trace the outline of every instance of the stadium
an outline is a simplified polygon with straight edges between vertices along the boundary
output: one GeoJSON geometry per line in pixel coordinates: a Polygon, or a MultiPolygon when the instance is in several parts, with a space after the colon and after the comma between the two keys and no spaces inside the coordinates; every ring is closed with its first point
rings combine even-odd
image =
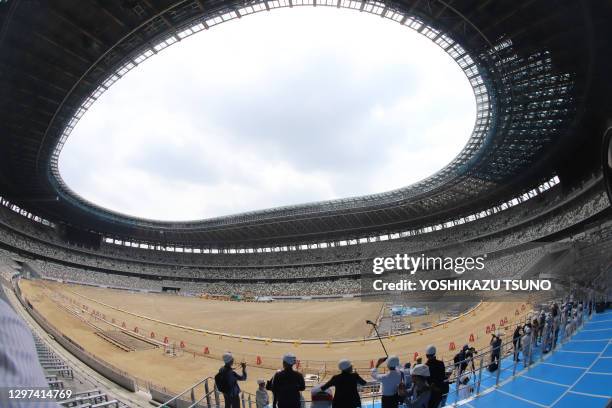
{"type": "MultiPolygon", "coordinates": [[[[388,377],[400,368],[378,358],[398,355],[401,366],[427,367],[431,352],[445,365],[444,391],[433,381],[425,386],[430,406],[505,407],[606,407],[612,402],[612,135],[612,27],[612,4],[601,1],[448,1],[257,0],[253,1],[165,0],[57,1],[9,0],[0,2],[0,274],[1,338],[10,339],[9,323],[27,327],[27,339],[2,341],[1,361],[28,360],[28,375],[0,375],[0,389],[45,389],[60,392],[56,405],[0,394],[0,406],[127,407],[233,407],[215,377],[231,352],[234,369],[246,362],[248,376],[235,396],[243,408],[260,407],[257,379],[271,380],[285,364],[302,375],[306,386],[299,395],[301,407],[331,406],[332,394],[320,388],[338,373],[338,360],[349,358],[352,369],[368,382],[358,388],[362,407],[390,407],[384,381],[370,372],[379,365],[388,377]],[[429,177],[395,190],[271,208],[191,221],[166,221],[128,215],[86,199],[66,184],[59,169],[59,157],[75,126],[113,85],[191,36],[206,36],[222,23],[291,8],[294,14],[313,7],[343,9],[342,13],[363,13],[416,32],[451,57],[469,82],[477,110],[468,142],[452,161],[429,177]],[[438,286],[476,279],[508,283],[507,289],[401,293],[388,286],[404,279],[406,288],[428,273],[438,286]],[[400,259],[400,253],[416,262],[432,258],[432,266],[412,274],[386,265],[385,259],[400,259]],[[40,372],[45,383],[35,382],[33,372],[40,372]],[[376,279],[390,284],[378,292],[376,279]],[[377,258],[388,270],[376,272],[377,258]]],[[[416,385],[421,377],[405,368],[416,385]]],[[[417,406],[410,393],[404,406],[417,406]]]]}

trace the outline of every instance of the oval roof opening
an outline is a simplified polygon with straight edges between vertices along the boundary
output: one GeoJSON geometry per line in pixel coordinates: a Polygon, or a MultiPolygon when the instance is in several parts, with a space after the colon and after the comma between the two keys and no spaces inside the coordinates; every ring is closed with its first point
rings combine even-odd
{"type": "Polygon", "coordinates": [[[63,181],[81,197],[109,210],[142,218],[180,221],[208,218],[261,209],[382,192],[410,185],[440,170],[460,152],[472,133],[476,112],[475,100],[469,81],[454,60],[430,40],[399,24],[370,14],[332,8],[317,7],[285,9],[263,12],[226,23],[180,41],[127,73],[96,101],[78,123],[61,152],[59,167],[63,181]]]}

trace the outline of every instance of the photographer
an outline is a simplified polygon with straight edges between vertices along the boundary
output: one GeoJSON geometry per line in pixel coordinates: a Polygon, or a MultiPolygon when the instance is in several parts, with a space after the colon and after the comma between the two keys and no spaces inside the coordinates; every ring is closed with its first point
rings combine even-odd
{"type": "Polygon", "coordinates": [[[401,382],[403,374],[397,369],[400,365],[400,359],[396,356],[391,356],[378,359],[376,366],[371,371],[371,376],[375,381],[379,381],[381,384],[381,390],[382,394],[381,403],[382,408],[396,408],[398,405],[398,389],[401,382]],[[378,373],[378,369],[385,361],[389,372],[383,374],[378,373]]]}
{"type": "Polygon", "coordinates": [[[232,368],[234,361],[233,355],[229,352],[223,353],[224,366],[220,368],[219,372],[215,377],[215,384],[218,390],[223,394],[225,403],[225,408],[240,408],[240,388],[237,381],[245,381],[247,378],[246,367],[246,363],[242,362],[240,364],[242,371],[242,375],[240,375],[232,368]]]}
{"type": "Polygon", "coordinates": [[[466,366],[467,368],[467,364],[471,364],[471,371],[474,372],[476,371],[475,366],[474,359],[478,353],[476,349],[473,347],[469,347],[465,354],[466,356],[466,366]]]}
{"type": "Polygon", "coordinates": [[[477,353],[475,348],[470,346],[466,344],[463,347],[461,351],[455,355],[454,359],[455,367],[457,371],[457,375],[464,373],[470,363],[472,367],[472,371],[475,371],[475,366],[473,361],[474,357],[477,353]]]}

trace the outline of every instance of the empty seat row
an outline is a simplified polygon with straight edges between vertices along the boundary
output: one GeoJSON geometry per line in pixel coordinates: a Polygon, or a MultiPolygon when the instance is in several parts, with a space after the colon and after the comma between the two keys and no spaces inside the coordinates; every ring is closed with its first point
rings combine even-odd
{"type": "MultiPolygon", "coordinates": [[[[72,369],[67,362],[51,350],[45,342],[33,333],[38,358],[41,365],[45,372],[45,376],[50,389],[59,389],[72,388],[70,383],[68,387],[64,384],[64,380],[74,380],[74,374],[72,369]]],[[[102,390],[95,388],[78,391],[73,391],[69,398],[58,401],[61,406],[67,408],[129,408],[129,406],[122,402],[109,396],[102,390]]]]}

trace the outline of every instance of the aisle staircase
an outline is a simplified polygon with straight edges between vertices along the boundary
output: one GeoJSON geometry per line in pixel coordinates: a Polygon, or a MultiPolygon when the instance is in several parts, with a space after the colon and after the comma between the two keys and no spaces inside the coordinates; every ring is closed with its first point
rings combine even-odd
{"type": "Polygon", "coordinates": [[[58,393],[58,401],[59,406],[67,408],[129,408],[129,406],[118,400],[111,397],[105,392],[97,388],[93,389],[83,389],[81,383],[75,380],[74,374],[72,368],[46,344],[43,340],[33,333],[38,359],[43,369],[50,389],[60,390],[64,392],[58,393]]]}

